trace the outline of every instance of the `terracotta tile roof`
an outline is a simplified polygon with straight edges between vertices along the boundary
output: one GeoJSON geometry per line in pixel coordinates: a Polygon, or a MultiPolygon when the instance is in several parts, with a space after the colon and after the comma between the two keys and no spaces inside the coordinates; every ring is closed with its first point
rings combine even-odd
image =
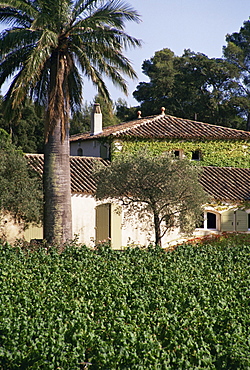
{"type": "Polygon", "coordinates": [[[89,133],[73,135],[70,139],[71,141],[86,140],[105,137],[121,137],[128,136],[141,138],[170,139],[217,139],[232,140],[237,139],[250,140],[250,132],[228,128],[186,119],[178,118],[168,115],[164,115],[160,115],[143,118],[132,121],[119,124],[114,126],[104,127],[102,133],[93,136],[89,133]]]}
{"type": "Polygon", "coordinates": [[[203,167],[202,172],[200,178],[200,182],[207,193],[211,195],[214,199],[218,200],[239,201],[243,201],[250,200],[250,169],[235,168],[229,167],[203,167]]]}
{"type": "Polygon", "coordinates": [[[92,175],[94,163],[98,161],[107,166],[110,162],[106,160],[100,158],[86,157],[81,157],[73,156],[70,158],[71,176],[71,186],[72,192],[77,193],[93,193],[96,188],[94,179],[92,175]]]}
{"type": "MultiPolygon", "coordinates": [[[[239,201],[250,200],[250,169],[235,168],[229,167],[203,167],[200,177],[200,182],[204,188],[205,191],[217,200],[239,201]]],[[[109,165],[109,161],[98,158],[71,156],[70,158],[71,172],[71,188],[73,193],[93,194],[96,188],[92,174],[93,166],[96,161],[99,161],[105,165],[109,165]]],[[[30,166],[42,176],[43,166],[43,155],[37,154],[27,154],[26,157],[30,166]]]]}
{"type": "MultiPolygon", "coordinates": [[[[72,193],[92,194],[96,189],[94,180],[92,175],[93,167],[95,162],[99,161],[105,165],[109,165],[109,161],[104,160],[100,158],[86,157],[70,156],[71,182],[71,189],[72,193]]],[[[25,157],[27,158],[29,166],[34,170],[39,173],[42,178],[43,166],[43,154],[26,154],[25,157]]]]}

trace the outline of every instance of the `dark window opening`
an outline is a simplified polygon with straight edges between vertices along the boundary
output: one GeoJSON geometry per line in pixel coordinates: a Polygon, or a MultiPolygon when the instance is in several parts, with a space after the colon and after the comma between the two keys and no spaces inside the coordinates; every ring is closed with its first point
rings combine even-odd
{"type": "Polygon", "coordinates": [[[216,214],[208,212],[207,215],[207,229],[216,229],[216,214]]]}
{"type": "Polygon", "coordinates": [[[109,159],[108,156],[108,149],[106,145],[101,144],[100,149],[100,157],[103,159],[109,159]]]}
{"type": "Polygon", "coordinates": [[[198,150],[194,150],[196,151],[192,151],[192,160],[200,160],[200,151],[198,150]]]}
{"type": "Polygon", "coordinates": [[[83,152],[82,148],[78,148],[77,152],[77,156],[83,156],[83,152]]]}
{"type": "Polygon", "coordinates": [[[250,213],[248,213],[248,229],[250,229],[250,213]]]}
{"type": "Polygon", "coordinates": [[[174,157],[176,158],[180,158],[180,151],[179,150],[175,150],[174,153],[174,157]]]}

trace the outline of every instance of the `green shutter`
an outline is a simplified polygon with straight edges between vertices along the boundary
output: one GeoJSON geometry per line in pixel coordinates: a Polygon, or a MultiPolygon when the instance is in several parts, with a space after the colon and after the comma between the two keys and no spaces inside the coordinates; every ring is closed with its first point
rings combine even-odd
{"type": "Polygon", "coordinates": [[[96,242],[107,240],[110,236],[110,204],[102,204],[96,207],[96,242]]]}
{"type": "Polygon", "coordinates": [[[239,210],[237,210],[236,213],[236,231],[241,232],[246,232],[248,229],[248,215],[245,211],[239,210]]]}
{"type": "Polygon", "coordinates": [[[221,215],[221,231],[226,231],[230,232],[234,231],[234,211],[232,210],[224,212],[221,215]]]}
{"type": "Polygon", "coordinates": [[[122,239],[121,229],[122,219],[122,211],[121,206],[115,205],[117,204],[111,204],[111,245],[113,249],[121,249],[122,239]]]}
{"type": "Polygon", "coordinates": [[[29,242],[33,239],[43,239],[43,226],[35,226],[31,224],[25,231],[24,234],[24,239],[29,242]]]}
{"type": "Polygon", "coordinates": [[[122,220],[121,207],[115,204],[111,204],[103,204],[96,207],[96,242],[107,240],[109,237],[111,240],[111,247],[114,249],[121,249],[121,226],[122,220]]]}

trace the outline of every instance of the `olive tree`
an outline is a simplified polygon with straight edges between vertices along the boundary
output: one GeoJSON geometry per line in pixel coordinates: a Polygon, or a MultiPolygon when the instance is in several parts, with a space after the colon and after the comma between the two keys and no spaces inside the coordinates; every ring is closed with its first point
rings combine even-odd
{"type": "Polygon", "coordinates": [[[171,155],[157,156],[152,156],[143,151],[136,154],[122,154],[117,156],[108,167],[99,166],[95,171],[96,183],[96,195],[97,199],[114,198],[122,202],[122,203],[130,214],[139,212],[139,217],[143,218],[151,214],[154,223],[155,239],[155,244],[161,246],[161,240],[168,230],[177,227],[184,233],[191,233],[200,219],[202,212],[202,206],[208,199],[207,195],[199,182],[199,170],[187,160],[176,160],[171,155]]]}

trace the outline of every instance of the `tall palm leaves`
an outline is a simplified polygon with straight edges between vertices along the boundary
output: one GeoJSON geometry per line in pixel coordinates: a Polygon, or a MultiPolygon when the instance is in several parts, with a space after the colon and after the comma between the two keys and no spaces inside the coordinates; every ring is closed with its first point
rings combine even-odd
{"type": "Polygon", "coordinates": [[[78,111],[82,101],[82,76],[87,76],[97,87],[100,93],[108,98],[109,94],[103,79],[103,75],[108,77],[126,93],[126,83],[123,74],[133,79],[136,75],[129,61],[123,54],[123,50],[129,47],[135,47],[140,45],[140,41],[128,35],[124,30],[126,21],[138,21],[138,13],[127,4],[119,0],[80,0],[76,1],[66,0],[0,0],[0,22],[5,24],[6,28],[0,35],[0,87],[9,77],[13,78],[5,99],[6,105],[6,115],[10,115],[19,108],[26,96],[30,96],[46,108],[45,133],[45,158],[44,177],[45,199],[45,237],[48,241],[61,242],[71,238],[70,182],[69,175],[69,153],[68,124],[70,112],[78,111]]]}

